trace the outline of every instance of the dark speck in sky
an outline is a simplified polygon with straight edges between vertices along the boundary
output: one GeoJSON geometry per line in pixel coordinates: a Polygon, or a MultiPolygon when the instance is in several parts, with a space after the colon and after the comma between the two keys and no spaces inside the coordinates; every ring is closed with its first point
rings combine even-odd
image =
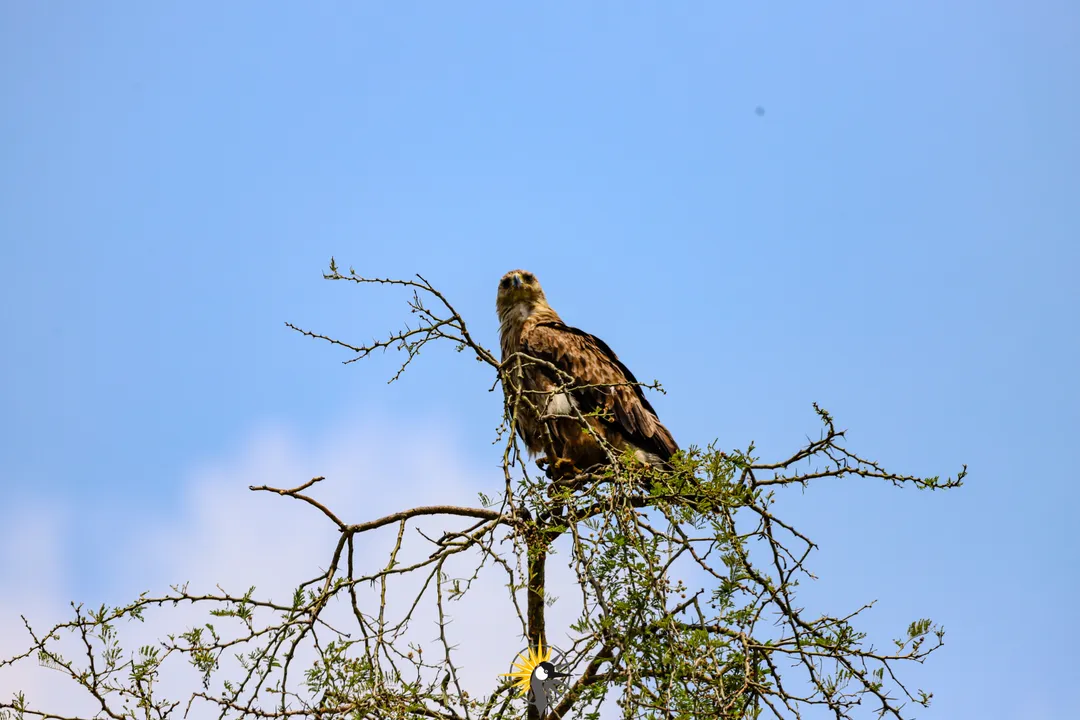
{"type": "Polygon", "coordinates": [[[765,109],[761,106],[760,105],[755,108],[755,112],[757,116],[761,117],[765,115],[765,109]]]}

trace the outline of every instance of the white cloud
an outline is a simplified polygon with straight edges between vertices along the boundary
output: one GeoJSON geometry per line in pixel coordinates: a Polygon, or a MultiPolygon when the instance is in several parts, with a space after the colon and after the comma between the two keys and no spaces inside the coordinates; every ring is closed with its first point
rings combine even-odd
{"type": "MultiPolygon", "coordinates": [[[[70,525],[71,510],[61,504],[32,499],[16,512],[9,511],[0,532],[0,568],[4,574],[3,595],[0,599],[0,657],[7,658],[28,648],[28,635],[21,616],[25,617],[37,631],[42,630],[49,621],[66,616],[70,609],[66,598],[63,571],[65,564],[64,545],[73,541],[63,530],[70,525]]],[[[71,694],[58,691],[56,687],[57,672],[37,665],[34,659],[21,662],[17,668],[0,670],[0,696],[7,700],[17,688],[23,690],[33,697],[56,697],[58,713],[72,710],[71,694]]]]}
{"type": "MultiPolygon", "coordinates": [[[[471,467],[445,426],[432,421],[396,426],[370,420],[348,422],[310,443],[281,427],[258,430],[240,450],[191,472],[175,514],[147,517],[130,524],[128,548],[112,560],[127,563],[108,595],[132,599],[143,589],[162,595],[170,584],[188,582],[191,592],[213,592],[217,584],[236,595],[255,585],[257,597],[287,601],[299,582],[316,577],[328,563],[338,536],[332,523],[310,505],[269,493],[249,491],[249,484],[292,488],[319,474],[328,478],[308,491],[347,522],[359,522],[418,505],[447,504],[476,506],[478,490],[496,491],[502,476],[495,466],[482,470],[471,467]]],[[[0,532],[7,557],[3,562],[23,580],[0,601],[0,656],[7,657],[27,647],[18,614],[32,608],[36,628],[71,617],[62,571],[76,539],[63,535],[63,524],[50,499],[49,508],[31,507],[0,532]]],[[[452,618],[448,631],[458,646],[456,659],[463,667],[463,686],[473,694],[489,692],[522,645],[519,624],[506,594],[506,572],[491,565],[463,601],[447,605],[452,618]]],[[[0,671],[0,697],[22,688],[37,706],[64,713],[93,713],[95,705],[60,673],[29,660],[0,671]]],[[[204,609],[181,606],[149,611],[146,623],[120,627],[123,647],[131,649],[209,620],[204,609]]],[[[549,634],[555,642],[576,613],[572,576],[555,566],[550,573],[549,590],[564,599],[549,613],[549,634]]],[[[168,698],[186,698],[199,685],[195,672],[180,661],[166,666],[162,688],[168,698]]],[[[389,526],[356,547],[363,567],[373,569],[384,564],[397,526],[389,526]]],[[[426,654],[438,651],[434,610],[429,601],[411,627],[411,638],[426,645],[426,654]]],[[[411,526],[405,544],[407,556],[426,557],[430,550],[411,526]]],[[[391,592],[390,609],[399,611],[417,580],[406,580],[391,592]]],[[[452,575],[466,574],[479,557],[473,554],[448,567],[452,575]]],[[[430,534],[472,523],[422,522],[430,534]]],[[[227,627],[228,621],[215,618],[216,627],[227,627]]],[[[375,592],[365,586],[369,604],[375,592]]],[[[343,625],[351,618],[337,612],[343,625]]]]}

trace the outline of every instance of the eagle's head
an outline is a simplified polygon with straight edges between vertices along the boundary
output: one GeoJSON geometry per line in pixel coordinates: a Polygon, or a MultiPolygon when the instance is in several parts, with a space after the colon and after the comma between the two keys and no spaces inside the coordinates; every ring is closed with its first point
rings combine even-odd
{"type": "Polygon", "coordinates": [[[547,302],[542,289],[534,274],[520,269],[509,272],[500,279],[497,298],[497,311],[501,319],[506,319],[510,316],[516,316],[522,320],[539,307],[547,307],[547,302]]]}

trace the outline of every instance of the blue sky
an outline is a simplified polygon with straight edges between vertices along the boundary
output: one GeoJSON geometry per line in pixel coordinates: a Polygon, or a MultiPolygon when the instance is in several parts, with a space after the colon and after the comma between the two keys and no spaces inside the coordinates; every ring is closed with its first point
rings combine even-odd
{"type": "MultiPolygon", "coordinates": [[[[321,281],[329,256],[370,276],[426,275],[456,303],[482,343],[495,347],[494,295],[499,275],[518,266],[535,271],[564,320],[602,336],[642,380],[660,379],[669,393],[654,403],[680,443],[744,447],[754,439],[765,456],[782,454],[818,430],[810,402],[832,410],[855,448],[905,473],[951,474],[968,462],[971,480],[959,491],[931,496],[848,481],[788,494],[783,507],[821,546],[809,599],[837,612],[879,597],[866,628],[883,642],[917,616],[943,622],[948,646],[915,674],[936,692],[928,718],[1066,717],[1079,676],[1066,639],[1080,634],[1074,611],[1080,565],[1072,518],[1079,494],[1070,459],[1079,427],[1080,134],[1080,9],[1061,0],[1028,2],[817,3],[796,7],[767,3],[455,3],[3,4],[0,8],[0,311],[5,330],[0,372],[0,475],[6,512],[52,530],[59,592],[65,598],[116,600],[147,583],[122,558],[139,541],[135,522],[178,522],[191,479],[278,427],[303,446],[351,427],[394,427],[386,452],[409,453],[437,428],[475,472],[476,490],[497,484],[497,451],[490,445],[501,405],[487,369],[454,352],[427,352],[401,382],[387,387],[394,357],[342,366],[343,354],[286,330],[285,320],[358,342],[382,335],[405,319],[404,295],[321,281]]],[[[10,559],[0,565],[0,589],[29,583],[10,559]]],[[[354,476],[384,500],[396,499],[388,484],[354,476]]]]}

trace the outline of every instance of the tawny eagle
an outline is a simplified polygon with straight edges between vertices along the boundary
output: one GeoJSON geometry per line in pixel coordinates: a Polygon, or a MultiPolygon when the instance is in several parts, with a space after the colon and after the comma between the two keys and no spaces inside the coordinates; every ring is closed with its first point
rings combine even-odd
{"type": "Polygon", "coordinates": [[[665,468],[678,447],[670,432],[660,421],[634,376],[602,339],[565,324],[549,304],[534,274],[523,270],[513,270],[500,280],[497,298],[503,369],[503,387],[520,436],[533,456],[543,453],[552,471],[560,475],[609,463],[612,454],[619,456],[628,450],[643,464],[665,468]]]}

